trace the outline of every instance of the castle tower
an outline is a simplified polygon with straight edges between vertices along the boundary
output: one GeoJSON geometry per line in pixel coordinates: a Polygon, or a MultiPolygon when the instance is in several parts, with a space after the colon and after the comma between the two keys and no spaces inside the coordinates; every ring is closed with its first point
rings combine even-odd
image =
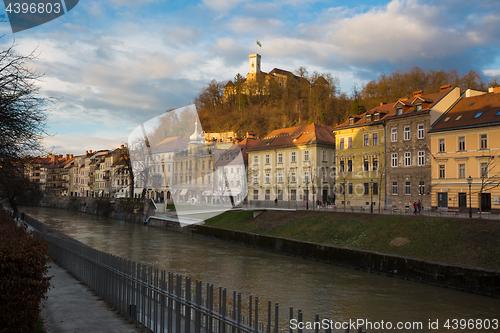
{"type": "Polygon", "coordinates": [[[255,80],[257,75],[257,74],[261,72],[261,56],[258,54],[250,54],[249,57],[249,72],[247,75],[247,80],[255,80]]]}

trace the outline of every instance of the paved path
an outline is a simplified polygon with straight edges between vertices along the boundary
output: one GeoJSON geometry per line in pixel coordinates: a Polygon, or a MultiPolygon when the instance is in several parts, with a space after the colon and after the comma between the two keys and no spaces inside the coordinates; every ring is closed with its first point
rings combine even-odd
{"type": "Polygon", "coordinates": [[[48,299],[41,302],[44,307],[43,312],[46,320],[45,325],[47,333],[119,333],[132,333],[143,332],[132,324],[128,323],[126,319],[110,308],[106,304],[101,298],[97,296],[86,286],[69,274],[65,269],[54,263],[50,263],[51,267],[48,272],[49,276],[53,276],[50,281],[53,286],[47,293],[48,299]]]}

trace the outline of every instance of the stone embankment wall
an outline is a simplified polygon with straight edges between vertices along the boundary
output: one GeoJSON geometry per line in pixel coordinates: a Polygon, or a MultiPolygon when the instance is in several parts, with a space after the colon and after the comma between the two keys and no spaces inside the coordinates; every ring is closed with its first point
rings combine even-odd
{"type": "Polygon", "coordinates": [[[441,263],[387,254],[312,243],[282,238],[217,228],[203,225],[193,225],[181,228],[179,223],[151,218],[149,225],[173,231],[196,235],[201,235],[275,252],[362,270],[425,283],[435,285],[492,296],[500,298],[500,272],[496,271],[441,263]]]}
{"type": "Polygon", "coordinates": [[[64,209],[79,212],[87,213],[96,215],[139,223],[143,222],[145,218],[143,202],[126,199],[95,198],[89,197],[56,197],[52,198],[45,198],[40,202],[40,206],[45,207],[64,209]]]}

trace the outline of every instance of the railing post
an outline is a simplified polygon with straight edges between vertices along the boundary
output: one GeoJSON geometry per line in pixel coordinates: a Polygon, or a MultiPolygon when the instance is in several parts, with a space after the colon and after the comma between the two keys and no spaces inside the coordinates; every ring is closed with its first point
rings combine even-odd
{"type": "Polygon", "coordinates": [[[255,332],[258,332],[258,298],[256,295],[255,300],[255,328],[254,326],[255,332]]]}
{"type": "Polygon", "coordinates": [[[289,329],[289,333],[292,333],[293,332],[290,324],[293,318],[293,307],[290,307],[289,314],[289,324],[288,322],[289,329]]]}
{"type": "Polygon", "coordinates": [[[276,301],[275,306],[275,320],[274,333],[278,333],[279,327],[279,305],[276,301]]]}
{"type": "Polygon", "coordinates": [[[187,302],[187,304],[185,307],[185,323],[184,332],[190,333],[191,332],[190,328],[191,318],[191,304],[190,306],[191,300],[191,279],[188,277],[186,277],[185,284],[185,298],[187,302]]]}

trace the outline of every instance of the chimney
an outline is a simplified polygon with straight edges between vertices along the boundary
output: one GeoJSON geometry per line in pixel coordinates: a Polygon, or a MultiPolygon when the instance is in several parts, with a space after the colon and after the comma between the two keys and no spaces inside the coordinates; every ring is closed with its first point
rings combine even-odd
{"type": "Polygon", "coordinates": [[[247,138],[251,138],[255,139],[255,133],[253,132],[247,132],[247,138]]]}
{"type": "Polygon", "coordinates": [[[413,97],[418,97],[423,95],[423,90],[421,90],[413,92],[413,97]]]}
{"type": "Polygon", "coordinates": [[[70,158],[73,158],[73,154],[70,154],[70,158]]]}
{"type": "Polygon", "coordinates": [[[124,149],[124,145],[121,145],[120,149],[124,149]]]}
{"type": "Polygon", "coordinates": [[[495,94],[496,94],[500,93],[500,86],[495,87],[489,88],[489,92],[491,92],[495,94]]]}
{"type": "Polygon", "coordinates": [[[386,105],[384,104],[388,104],[385,102],[381,102],[380,105],[381,106],[386,105]]]}
{"type": "Polygon", "coordinates": [[[86,154],[87,156],[89,153],[87,149],[86,154]]]}
{"type": "Polygon", "coordinates": [[[450,83],[449,85],[444,85],[440,87],[440,91],[441,91],[451,88],[451,87],[450,83]]]}
{"type": "Polygon", "coordinates": [[[92,154],[92,150],[90,150],[89,153],[92,154]]]}

